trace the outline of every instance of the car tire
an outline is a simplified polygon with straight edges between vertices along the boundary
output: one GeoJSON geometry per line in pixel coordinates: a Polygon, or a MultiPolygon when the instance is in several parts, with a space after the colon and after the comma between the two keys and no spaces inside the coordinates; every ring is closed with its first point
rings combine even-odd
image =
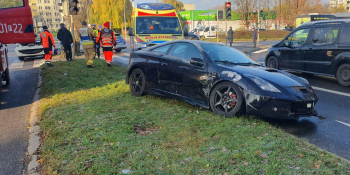
{"type": "Polygon", "coordinates": [[[198,38],[194,37],[192,38],[190,39],[192,40],[198,40],[198,38]]]}
{"type": "Polygon", "coordinates": [[[144,93],[145,87],[145,78],[144,74],[142,70],[137,68],[138,69],[133,70],[129,77],[129,80],[130,90],[133,95],[138,97],[141,96],[145,95],[145,91],[144,93]]]}
{"type": "Polygon", "coordinates": [[[20,58],[18,59],[23,61],[25,57],[18,57],[20,58]]]}
{"type": "Polygon", "coordinates": [[[214,113],[215,114],[220,115],[226,117],[232,117],[237,115],[241,111],[243,102],[243,96],[241,91],[237,85],[232,82],[224,82],[220,83],[213,88],[210,95],[210,107],[214,113]]]}
{"type": "Polygon", "coordinates": [[[114,51],[118,52],[121,52],[121,49],[117,49],[114,51]]]}
{"type": "Polygon", "coordinates": [[[350,86],[350,64],[342,64],[337,70],[336,75],[338,83],[342,85],[343,86],[350,86]]]}
{"type": "Polygon", "coordinates": [[[279,69],[279,63],[276,57],[274,56],[270,56],[267,61],[267,63],[266,67],[277,69],[279,69]]]}
{"type": "Polygon", "coordinates": [[[4,80],[6,81],[6,85],[5,86],[9,85],[10,83],[10,74],[9,69],[8,67],[5,71],[5,75],[4,80]]]}

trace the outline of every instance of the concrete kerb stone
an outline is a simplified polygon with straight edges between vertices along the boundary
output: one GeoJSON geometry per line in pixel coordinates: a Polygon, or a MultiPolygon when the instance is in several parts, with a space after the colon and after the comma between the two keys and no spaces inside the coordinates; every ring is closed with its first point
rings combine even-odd
{"type": "Polygon", "coordinates": [[[29,135],[28,150],[28,154],[30,158],[30,161],[27,168],[27,174],[30,175],[36,175],[40,174],[36,170],[39,165],[37,161],[37,157],[36,153],[37,151],[40,146],[40,137],[39,135],[40,131],[40,127],[38,124],[38,110],[40,102],[40,94],[42,81],[41,72],[39,69],[38,80],[37,89],[34,97],[33,104],[31,108],[31,111],[29,125],[29,135]]]}

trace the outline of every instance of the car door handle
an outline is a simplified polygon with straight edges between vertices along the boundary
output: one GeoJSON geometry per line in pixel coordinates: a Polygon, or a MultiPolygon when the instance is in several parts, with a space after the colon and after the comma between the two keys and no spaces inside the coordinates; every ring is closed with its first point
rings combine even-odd
{"type": "Polygon", "coordinates": [[[162,62],[161,65],[162,66],[167,66],[169,64],[167,63],[162,62]]]}

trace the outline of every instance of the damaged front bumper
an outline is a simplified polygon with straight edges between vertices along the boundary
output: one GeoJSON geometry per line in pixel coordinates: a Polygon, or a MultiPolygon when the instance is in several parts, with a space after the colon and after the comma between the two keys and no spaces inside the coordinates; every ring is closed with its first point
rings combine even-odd
{"type": "Polygon", "coordinates": [[[314,116],[318,116],[317,111],[313,109],[319,99],[316,94],[308,92],[304,93],[292,94],[285,94],[265,92],[261,95],[261,91],[249,90],[245,93],[246,99],[246,115],[252,115],[265,118],[298,119],[301,117],[314,116]]]}

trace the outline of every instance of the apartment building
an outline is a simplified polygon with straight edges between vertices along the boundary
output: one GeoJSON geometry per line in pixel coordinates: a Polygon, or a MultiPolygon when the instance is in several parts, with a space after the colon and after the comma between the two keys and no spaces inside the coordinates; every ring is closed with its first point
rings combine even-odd
{"type": "Polygon", "coordinates": [[[35,24],[33,25],[36,27],[41,27],[40,24],[48,26],[49,30],[52,30],[57,31],[60,27],[60,23],[64,23],[63,19],[64,20],[61,13],[59,12],[60,6],[58,6],[58,3],[61,3],[61,0],[29,0],[29,4],[32,10],[33,20],[35,24]]]}
{"type": "Polygon", "coordinates": [[[330,9],[331,8],[335,8],[340,6],[341,5],[348,11],[346,12],[350,12],[350,0],[329,0],[330,9]]]}

